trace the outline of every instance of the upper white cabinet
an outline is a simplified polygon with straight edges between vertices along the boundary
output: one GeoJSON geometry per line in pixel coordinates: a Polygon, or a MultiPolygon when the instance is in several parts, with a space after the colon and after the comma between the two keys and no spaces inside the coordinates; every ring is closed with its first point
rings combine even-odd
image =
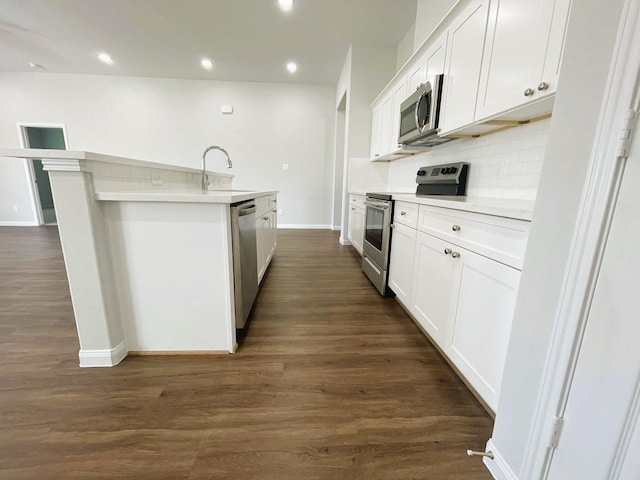
{"type": "Polygon", "coordinates": [[[448,36],[448,32],[446,32],[438,38],[427,50],[423,59],[425,76],[425,80],[429,80],[435,75],[444,73],[445,69],[446,52],[448,36]]]}
{"type": "Polygon", "coordinates": [[[491,0],[483,64],[475,116],[477,120],[490,117],[518,106],[533,102],[549,95],[555,93],[563,44],[566,21],[570,0],[491,0]]]}
{"type": "Polygon", "coordinates": [[[440,127],[442,135],[474,122],[475,108],[483,54],[484,39],[486,31],[489,6],[489,0],[475,0],[452,22],[449,32],[445,70],[442,119],[440,127]]]}

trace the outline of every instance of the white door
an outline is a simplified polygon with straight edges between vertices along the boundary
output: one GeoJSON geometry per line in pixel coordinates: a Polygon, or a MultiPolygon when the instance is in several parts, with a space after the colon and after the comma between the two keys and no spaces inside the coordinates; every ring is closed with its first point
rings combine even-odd
{"type": "Polygon", "coordinates": [[[415,260],[412,297],[410,309],[415,318],[436,343],[443,344],[450,306],[451,286],[453,275],[454,264],[451,256],[447,253],[451,248],[450,244],[428,234],[418,232],[415,250],[415,260]]]}
{"type": "Polygon", "coordinates": [[[634,149],[626,167],[592,302],[564,415],[564,425],[557,448],[552,459],[548,478],[552,480],[591,479],[639,480],[640,476],[640,428],[638,418],[640,414],[640,288],[638,283],[640,271],[640,223],[638,219],[638,193],[640,189],[640,147],[637,134],[634,149]]]}
{"type": "Polygon", "coordinates": [[[414,257],[416,234],[416,230],[407,226],[398,223],[394,223],[394,229],[392,235],[391,249],[389,267],[389,285],[401,303],[409,309],[411,296],[411,290],[413,278],[414,257]]]}
{"type": "Polygon", "coordinates": [[[493,410],[497,411],[499,394],[521,273],[515,269],[465,249],[453,247],[452,257],[457,265],[454,276],[452,288],[452,303],[446,341],[444,350],[465,377],[493,410]]]}

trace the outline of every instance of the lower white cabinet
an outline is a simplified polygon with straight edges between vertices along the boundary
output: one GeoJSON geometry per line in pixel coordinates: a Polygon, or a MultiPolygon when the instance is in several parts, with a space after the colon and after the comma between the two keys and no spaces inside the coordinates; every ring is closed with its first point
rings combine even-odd
{"type": "Polygon", "coordinates": [[[365,219],[365,206],[364,208],[365,197],[361,195],[350,195],[348,238],[357,251],[362,255],[363,250],[365,219]]]}
{"type": "MultiPolygon", "coordinates": [[[[500,388],[521,272],[517,269],[488,256],[486,252],[496,252],[497,258],[502,258],[499,254],[504,248],[524,251],[521,237],[512,235],[513,231],[528,231],[528,222],[467,213],[458,226],[467,235],[460,238],[460,243],[477,246],[481,254],[455,243],[458,239],[445,236],[438,238],[438,222],[448,210],[420,205],[418,229],[394,220],[390,262],[389,285],[399,300],[492,410],[497,410],[500,388]],[[477,235],[471,227],[474,221],[482,222],[484,229],[477,235]],[[506,228],[511,221],[511,228],[506,228]]],[[[404,207],[405,217],[411,219],[412,212],[404,207]]]]}
{"type": "Polygon", "coordinates": [[[411,295],[412,279],[412,275],[414,263],[414,257],[416,233],[415,229],[399,223],[394,223],[394,228],[392,234],[392,245],[390,254],[388,283],[400,301],[405,305],[409,305],[411,295]]]}
{"type": "Polygon", "coordinates": [[[412,293],[409,305],[409,309],[420,324],[437,344],[441,346],[445,339],[445,333],[449,316],[449,306],[452,293],[451,289],[454,265],[450,256],[443,252],[451,246],[443,241],[425,233],[418,232],[416,242],[412,293]]]}
{"type": "Polygon", "coordinates": [[[275,195],[272,195],[261,210],[256,217],[256,233],[257,255],[258,283],[261,283],[264,275],[271,261],[277,245],[277,205],[275,195]],[[267,208],[266,212],[264,208],[267,208]]]}

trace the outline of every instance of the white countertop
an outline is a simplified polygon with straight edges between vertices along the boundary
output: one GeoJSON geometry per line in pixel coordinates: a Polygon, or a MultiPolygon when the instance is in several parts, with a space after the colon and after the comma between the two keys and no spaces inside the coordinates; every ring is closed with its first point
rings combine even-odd
{"type": "MultiPolygon", "coordinates": [[[[0,149],[0,157],[25,158],[45,160],[64,160],[87,161],[104,162],[108,163],[161,169],[165,170],[195,173],[201,172],[201,169],[196,169],[174,165],[140,160],[86,151],[57,150],[47,149],[32,149],[0,149]]],[[[218,176],[233,178],[235,176],[227,173],[207,171],[218,176]]]]}
{"type": "MultiPolygon", "coordinates": [[[[531,221],[535,202],[530,200],[503,198],[497,198],[466,196],[417,196],[413,193],[378,192],[391,194],[394,200],[465,211],[510,218],[527,221],[531,221]]],[[[357,190],[350,190],[349,193],[356,195],[366,195],[366,192],[362,192],[357,190]]]]}
{"type": "Polygon", "coordinates": [[[96,200],[105,201],[144,202],[190,203],[209,203],[230,204],[278,193],[277,191],[267,191],[257,190],[253,191],[243,190],[210,190],[205,192],[197,190],[188,190],[176,191],[166,190],[162,191],[158,191],[120,192],[115,191],[105,192],[96,192],[95,196],[96,200]]]}

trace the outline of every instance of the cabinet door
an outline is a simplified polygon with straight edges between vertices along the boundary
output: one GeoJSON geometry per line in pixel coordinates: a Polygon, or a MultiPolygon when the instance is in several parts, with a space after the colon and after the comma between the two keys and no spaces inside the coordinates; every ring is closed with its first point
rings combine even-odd
{"type": "Polygon", "coordinates": [[[355,208],[354,213],[354,236],[352,242],[358,252],[362,255],[363,250],[364,234],[365,214],[364,209],[359,208],[355,208]]]}
{"type": "Polygon", "coordinates": [[[424,66],[425,66],[423,61],[418,61],[418,63],[411,68],[408,73],[407,80],[407,86],[408,94],[415,92],[418,87],[425,82],[425,71],[424,66]]]}
{"type": "Polygon", "coordinates": [[[380,104],[373,107],[372,118],[371,145],[370,158],[373,159],[381,155],[380,143],[381,133],[381,115],[382,111],[381,109],[382,105],[380,104]]]}
{"type": "Polygon", "coordinates": [[[393,92],[389,92],[386,97],[382,100],[381,111],[380,129],[379,148],[378,154],[383,155],[391,151],[390,144],[391,133],[393,121],[393,92]]]}
{"type": "Polygon", "coordinates": [[[452,302],[445,346],[444,350],[460,371],[493,410],[497,409],[500,388],[520,277],[520,271],[469,251],[453,247],[454,252],[459,253],[459,258],[452,258],[456,265],[452,288],[452,302]]]}
{"type": "Polygon", "coordinates": [[[542,73],[539,79],[539,88],[547,86],[537,91],[540,97],[554,93],[557,89],[557,82],[559,74],[562,56],[571,0],[554,0],[556,1],[546,0],[543,10],[543,25],[548,27],[546,39],[546,48],[537,52],[544,58],[541,62],[542,66],[542,73]]]}
{"type": "Polygon", "coordinates": [[[258,281],[261,282],[268,265],[269,247],[269,217],[267,213],[257,218],[256,223],[256,234],[258,281]]]}
{"type": "Polygon", "coordinates": [[[277,213],[275,209],[270,212],[269,229],[269,238],[270,256],[272,257],[275,251],[277,244],[277,213]]]}
{"type": "Polygon", "coordinates": [[[510,109],[536,99],[538,80],[542,66],[536,62],[537,52],[545,47],[540,45],[542,21],[541,12],[544,0],[491,0],[486,42],[475,119],[482,119],[510,109]]]}
{"type": "Polygon", "coordinates": [[[448,33],[446,33],[433,43],[433,44],[427,51],[425,55],[425,61],[424,59],[426,76],[425,80],[429,80],[434,76],[438,74],[443,74],[445,70],[446,50],[448,33]]]}
{"type": "Polygon", "coordinates": [[[441,127],[442,134],[472,123],[474,118],[486,28],[487,24],[488,0],[475,0],[455,19],[449,30],[449,37],[447,49],[447,59],[445,67],[443,115],[441,127]]]}
{"type": "Polygon", "coordinates": [[[400,126],[400,110],[402,102],[407,98],[407,83],[405,78],[403,77],[397,83],[392,90],[391,121],[390,130],[388,133],[388,153],[399,148],[398,142],[400,126]]]}
{"type": "Polygon", "coordinates": [[[409,310],[420,324],[436,343],[442,345],[445,339],[445,333],[449,312],[454,263],[452,257],[445,253],[445,249],[450,248],[449,244],[432,236],[421,232],[417,232],[415,251],[413,286],[409,310]]]}
{"type": "Polygon", "coordinates": [[[391,249],[389,267],[389,285],[397,297],[400,302],[410,309],[411,290],[413,279],[414,256],[417,232],[412,228],[395,222],[392,234],[391,249]]]}

